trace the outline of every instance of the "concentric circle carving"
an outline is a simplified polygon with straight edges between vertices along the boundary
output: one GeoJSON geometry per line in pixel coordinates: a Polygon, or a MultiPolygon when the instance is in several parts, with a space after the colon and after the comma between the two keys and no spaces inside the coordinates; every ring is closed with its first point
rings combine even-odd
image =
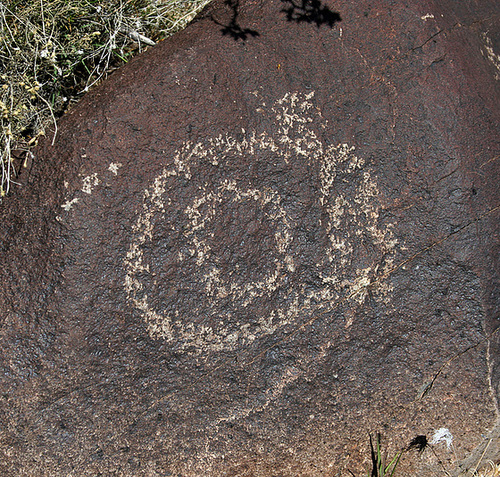
{"type": "MultiPolygon", "coordinates": [[[[391,230],[392,224],[381,221],[379,189],[364,161],[347,144],[327,145],[321,137],[325,122],[312,102],[313,94],[289,93],[269,108],[264,104],[255,112],[275,124],[271,131],[242,131],[234,135],[225,134],[199,143],[187,143],[175,153],[169,164],[144,192],[143,204],[133,229],[133,239],[125,260],[125,288],[129,302],[139,311],[148,325],[150,336],[168,341],[176,349],[196,353],[208,350],[219,351],[247,344],[286,326],[299,324],[317,308],[327,306],[342,297],[352,295],[352,299],[362,302],[375,275],[391,266],[396,241],[391,230]]],[[[384,299],[390,290],[389,283],[379,282],[374,297],[384,299]]]]}

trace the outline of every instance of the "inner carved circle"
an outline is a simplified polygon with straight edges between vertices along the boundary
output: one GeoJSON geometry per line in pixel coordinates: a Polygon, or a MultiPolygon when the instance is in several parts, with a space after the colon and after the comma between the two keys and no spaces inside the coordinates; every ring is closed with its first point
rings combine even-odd
{"type": "Polygon", "coordinates": [[[195,201],[199,206],[186,209],[191,218],[191,226],[185,234],[191,243],[191,252],[199,266],[203,266],[206,272],[203,278],[204,291],[212,306],[218,306],[219,300],[230,298],[233,304],[245,307],[254,299],[269,293],[277,286],[285,252],[289,241],[288,227],[284,210],[280,208],[275,194],[268,194],[255,190],[239,191],[234,185],[230,187],[226,185],[219,188],[216,194],[211,194],[195,201]],[[204,217],[200,224],[198,217],[204,217]]]}
{"type": "MultiPolygon", "coordinates": [[[[179,207],[163,195],[152,199],[146,222],[141,226],[148,231],[142,237],[135,259],[135,269],[141,273],[134,273],[131,283],[135,291],[135,304],[163,326],[161,335],[189,347],[192,343],[192,332],[213,342],[225,341],[243,332],[246,341],[251,341],[263,332],[263,326],[268,331],[273,329],[273,317],[266,316],[268,297],[280,287],[284,279],[283,268],[292,267],[292,261],[287,253],[291,240],[289,219],[276,192],[253,189],[242,190],[234,183],[226,181],[217,187],[197,195],[187,207],[179,207]]],[[[175,190],[176,175],[165,175],[161,185],[164,191],[175,190]]]]}

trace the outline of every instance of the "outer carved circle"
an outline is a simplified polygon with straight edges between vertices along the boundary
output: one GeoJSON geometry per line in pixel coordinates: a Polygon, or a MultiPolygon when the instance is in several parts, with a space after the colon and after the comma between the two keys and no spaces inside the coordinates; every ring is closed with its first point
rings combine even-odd
{"type": "MultiPolygon", "coordinates": [[[[390,266],[396,241],[392,235],[391,224],[379,224],[379,191],[364,163],[347,144],[327,146],[318,137],[325,120],[311,102],[313,94],[304,96],[296,93],[286,95],[268,110],[264,107],[258,111],[271,117],[278,126],[274,134],[242,131],[237,137],[223,135],[198,144],[187,143],[176,152],[171,162],[145,191],[142,209],[134,226],[133,239],[125,261],[127,298],[147,322],[151,337],[164,339],[177,349],[195,353],[209,350],[219,351],[247,344],[286,325],[296,325],[303,316],[348,294],[361,303],[376,273],[390,266]],[[367,246],[382,257],[378,263],[367,262],[364,258],[367,246]]],[[[377,297],[384,299],[390,289],[389,284],[378,285],[377,297]]]]}

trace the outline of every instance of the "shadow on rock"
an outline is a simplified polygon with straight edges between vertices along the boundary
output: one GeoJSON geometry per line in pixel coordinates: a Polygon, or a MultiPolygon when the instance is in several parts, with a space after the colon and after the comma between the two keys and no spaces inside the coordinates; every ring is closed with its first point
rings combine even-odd
{"type": "Polygon", "coordinates": [[[229,6],[232,11],[231,16],[231,20],[226,24],[221,23],[212,17],[212,21],[218,25],[222,27],[221,31],[224,36],[230,36],[236,41],[242,40],[246,41],[248,37],[256,37],[261,35],[257,31],[246,28],[242,28],[238,23],[239,7],[239,0],[226,0],[225,4],[229,6]]]}
{"type": "Polygon", "coordinates": [[[318,0],[302,0],[298,1],[292,0],[280,0],[287,6],[281,11],[285,13],[288,21],[292,21],[298,23],[315,23],[318,28],[322,25],[327,25],[331,28],[338,22],[342,20],[339,13],[332,11],[329,7],[325,6],[318,0]]]}

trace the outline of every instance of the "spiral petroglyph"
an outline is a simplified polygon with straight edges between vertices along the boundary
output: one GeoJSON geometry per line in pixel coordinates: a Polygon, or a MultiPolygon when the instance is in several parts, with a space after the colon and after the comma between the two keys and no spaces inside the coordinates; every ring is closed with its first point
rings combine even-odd
{"type": "MultiPolygon", "coordinates": [[[[353,147],[346,144],[327,145],[321,134],[325,123],[320,112],[313,104],[313,94],[288,93],[269,108],[264,104],[256,111],[274,122],[274,133],[242,130],[234,135],[226,134],[198,143],[187,142],[175,154],[170,163],[144,192],[143,203],[133,229],[133,239],[125,260],[125,288],[128,300],[146,321],[151,336],[170,342],[176,349],[196,353],[205,350],[218,351],[248,344],[283,327],[303,322],[315,309],[328,307],[338,299],[352,295],[352,299],[362,304],[368,287],[377,275],[390,267],[397,242],[392,232],[392,224],[381,221],[379,190],[364,160],[356,155],[353,147]]],[[[379,280],[372,294],[377,299],[388,299],[390,283],[379,280]]]]}

